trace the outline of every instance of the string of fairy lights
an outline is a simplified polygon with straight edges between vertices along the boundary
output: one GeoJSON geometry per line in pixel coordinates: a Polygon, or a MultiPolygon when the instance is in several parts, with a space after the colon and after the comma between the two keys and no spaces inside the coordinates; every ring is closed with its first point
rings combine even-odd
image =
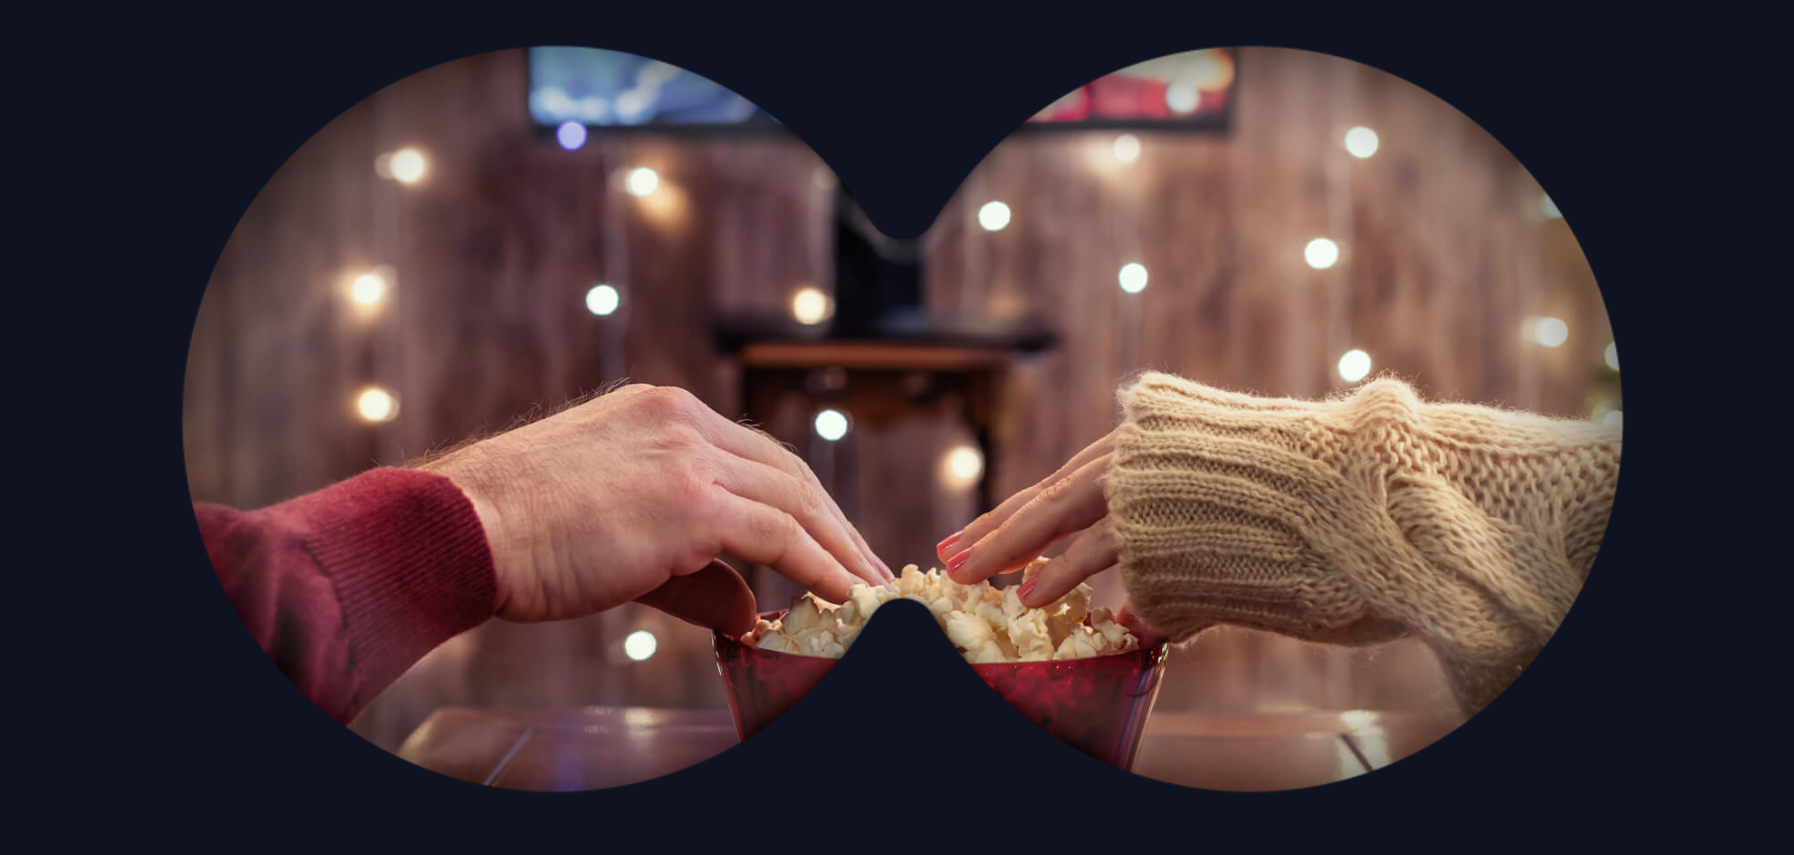
{"type": "MultiPolygon", "coordinates": [[[[606,216],[605,280],[592,284],[583,294],[584,308],[596,318],[615,319],[625,306],[626,253],[618,216],[606,216]]],[[[381,264],[351,275],[347,290],[348,299],[361,313],[373,313],[392,299],[398,275],[392,266],[381,264]]],[[[405,188],[420,186],[430,172],[429,158],[417,146],[406,146],[377,156],[374,167],[377,176],[405,188]]],[[[791,291],[788,305],[792,318],[805,325],[821,324],[834,315],[833,298],[821,288],[805,284],[791,291]]],[[[355,392],[354,411],[368,423],[387,423],[398,417],[400,398],[393,390],[372,383],[355,392]]],[[[950,487],[970,487],[982,473],[984,462],[977,448],[965,444],[948,450],[941,463],[941,477],[950,487]]],[[[654,169],[638,165],[620,165],[614,170],[612,184],[626,196],[645,201],[666,189],[664,178],[654,169]]],[[[1341,261],[1348,235],[1318,235],[1295,247],[1306,266],[1318,272],[1333,269],[1341,261]]],[[[1573,336],[1567,321],[1555,316],[1536,316],[1525,319],[1522,332],[1530,343],[1549,350],[1564,346],[1573,336]]],[[[1353,345],[1336,352],[1332,368],[1340,381],[1353,385],[1370,376],[1377,364],[1366,347],[1353,345]]],[[[1004,200],[990,198],[976,205],[974,221],[984,232],[996,233],[1018,226],[1018,212],[1004,200]]],[[[1346,129],[1338,144],[1345,155],[1357,160],[1369,160],[1381,150],[1384,143],[1374,129],[1360,125],[1346,129]]],[[[849,415],[830,406],[815,412],[812,423],[815,436],[828,443],[846,438],[853,424],[849,415]]],[[[1143,294],[1152,280],[1148,267],[1140,260],[1128,260],[1118,265],[1115,282],[1122,292],[1133,297],[1143,294]]],[[[1115,162],[1123,167],[1139,162],[1147,147],[1136,133],[1120,133],[1107,147],[1115,162]]],[[[571,151],[585,147],[591,139],[585,125],[570,121],[558,127],[554,136],[562,148],[571,151]]],[[[1595,402],[1590,418],[1612,425],[1620,424],[1622,415],[1616,394],[1595,402]]],[[[609,335],[616,349],[607,351],[605,371],[622,371],[622,335],[609,335]]],[[[1609,342],[1603,351],[1602,366],[1615,377],[1619,370],[1616,344],[1609,342]]],[[[1548,221],[1563,217],[1547,194],[1538,198],[1539,214],[1548,221]]],[[[1118,241],[1119,252],[1136,258],[1141,252],[1137,233],[1118,241]]],[[[606,148],[605,160],[623,164],[623,156],[617,148],[606,148]]],[[[1123,211],[1122,231],[1127,231],[1136,213],[1130,207],[1123,211]]],[[[1129,320],[1138,321],[1138,306],[1123,306],[1129,320]]]]}

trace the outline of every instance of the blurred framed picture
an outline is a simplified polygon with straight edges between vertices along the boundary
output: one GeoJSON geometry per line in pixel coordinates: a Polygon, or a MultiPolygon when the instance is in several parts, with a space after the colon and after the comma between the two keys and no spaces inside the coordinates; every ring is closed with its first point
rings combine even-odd
{"type": "Polygon", "coordinates": [[[1237,91],[1238,53],[1232,48],[1214,48],[1165,56],[1117,71],[1071,91],[1031,117],[1025,127],[1071,129],[1116,128],[1154,130],[1227,131],[1231,126],[1237,91]]]}
{"type": "Polygon", "coordinates": [[[575,47],[537,47],[528,49],[528,107],[535,124],[550,129],[570,123],[609,130],[636,128],[701,130],[779,128],[779,122],[745,98],[712,80],[659,61],[621,52],[575,47]]]}

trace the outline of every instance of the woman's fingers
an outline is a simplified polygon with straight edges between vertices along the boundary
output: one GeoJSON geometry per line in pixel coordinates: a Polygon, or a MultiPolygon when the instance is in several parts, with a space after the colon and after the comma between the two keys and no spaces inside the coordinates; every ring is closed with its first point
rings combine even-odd
{"type": "Polygon", "coordinates": [[[1115,431],[1087,446],[1048,478],[1009,497],[995,509],[977,518],[960,531],[942,541],[937,547],[937,555],[942,561],[950,564],[954,556],[964,551],[1000,527],[1051,485],[1064,480],[1096,458],[1105,457],[1112,451],[1115,431]]]}
{"type": "Polygon", "coordinates": [[[1101,480],[1108,467],[1108,455],[1090,460],[1068,477],[1046,487],[994,531],[960,550],[947,562],[949,575],[962,584],[972,584],[1024,564],[1062,536],[1089,527],[1108,514],[1101,480]]]}
{"type": "Polygon", "coordinates": [[[731,493],[719,485],[712,506],[722,551],[752,562],[765,565],[830,602],[845,602],[852,586],[865,581],[850,572],[816,542],[796,519],[782,510],[731,493]]]}
{"type": "Polygon", "coordinates": [[[636,601],[659,610],[688,623],[737,637],[751,630],[755,622],[755,599],[749,586],[735,570],[720,560],[715,560],[696,573],[673,577],[636,601]]]}
{"type": "Polygon", "coordinates": [[[1142,647],[1150,647],[1155,646],[1168,640],[1167,636],[1155,630],[1128,607],[1124,606],[1115,614],[1115,620],[1136,637],[1142,647]]]}
{"type": "Polygon", "coordinates": [[[767,464],[728,454],[720,454],[713,464],[718,467],[717,482],[734,495],[775,508],[793,517],[819,546],[868,585],[879,586],[886,578],[877,567],[869,563],[851,534],[851,526],[830,510],[832,503],[819,487],[767,464]]]}
{"type": "Polygon", "coordinates": [[[766,433],[728,420],[706,406],[702,429],[707,438],[719,448],[739,457],[773,467],[807,484],[821,500],[823,508],[836,519],[866,566],[875,569],[875,577],[868,577],[870,585],[896,578],[891,570],[872,550],[836,503],[821,486],[810,467],[766,433]]]}
{"type": "Polygon", "coordinates": [[[1030,608],[1040,608],[1058,600],[1085,580],[1116,565],[1119,557],[1119,550],[1106,517],[1080,535],[1061,556],[1045,563],[1030,585],[1024,585],[1024,589],[1018,593],[1022,604],[1030,608]]]}

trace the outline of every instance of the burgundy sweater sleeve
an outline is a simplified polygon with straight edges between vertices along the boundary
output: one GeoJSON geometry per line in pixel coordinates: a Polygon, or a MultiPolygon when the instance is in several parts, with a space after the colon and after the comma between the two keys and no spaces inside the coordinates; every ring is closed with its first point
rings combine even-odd
{"type": "Polygon", "coordinates": [[[299,498],[247,513],[203,502],[194,506],[203,541],[221,583],[242,620],[271,659],[314,702],[345,724],[409,667],[442,642],[489,619],[496,609],[496,583],[490,550],[472,504],[452,482],[439,475],[397,468],[379,468],[299,498]]]}

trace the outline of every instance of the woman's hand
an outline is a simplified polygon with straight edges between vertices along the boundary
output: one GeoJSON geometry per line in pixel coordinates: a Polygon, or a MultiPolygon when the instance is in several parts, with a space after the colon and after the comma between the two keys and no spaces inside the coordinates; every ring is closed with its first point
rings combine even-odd
{"type": "MultiPolygon", "coordinates": [[[[1081,451],[1049,478],[1016,494],[937,546],[937,552],[951,577],[962,584],[974,584],[1000,574],[1019,571],[1058,540],[1077,535],[1062,555],[1046,563],[1035,578],[1029,579],[1016,591],[1023,605],[1036,609],[1056,601],[1089,577],[1118,565],[1120,549],[1111,531],[1103,485],[1114,452],[1114,431],[1081,451]]],[[[1116,617],[1145,643],[1155,643],[1163,637],[1144,625],[1124,607],[1116,617]]]]}
{"type": "Polygon", "coordinates": [[[755,605],[744,581],[716,557],[723,553],[768,566],[828,600],[843,601],[854,583],[881,584],[891,576],[801,460],[765,434],[724,418],[684,390],[633,384],[553,416],[467,447],[421,467],[452,479],[470,499],[487,534],[497,574],[500,618],[520,622],[576,618],[638,599],[679,617],[727,632],[743,632],[753,624],[755,605]]]}

